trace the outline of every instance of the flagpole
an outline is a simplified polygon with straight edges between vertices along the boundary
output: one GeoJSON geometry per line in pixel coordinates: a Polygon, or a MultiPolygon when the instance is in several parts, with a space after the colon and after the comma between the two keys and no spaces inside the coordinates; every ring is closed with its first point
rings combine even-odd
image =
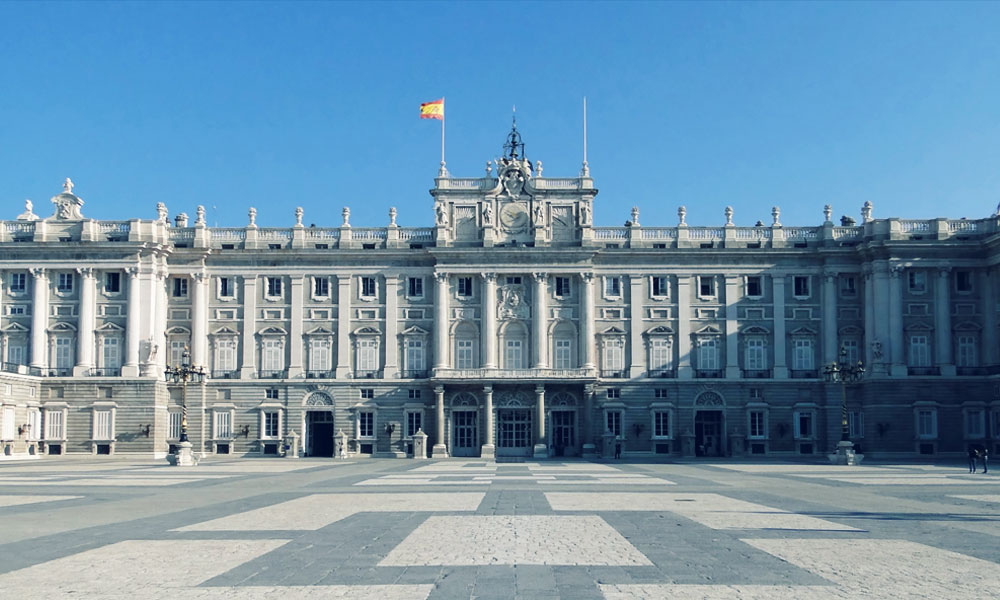
{"type": "Polygon", "coordinates": [[[444,103],[444,97],[442,97],[442,107],[441,130],[441,169],[443,173],[445,170],[445,126],[444,103]]]}
{"type": "Polygon", "coordinates": [[[581,177],[589,177],[589,168],[587,158],[587,109],[586,96],[583,99],[583,163],[581,173],[581,177]]]}

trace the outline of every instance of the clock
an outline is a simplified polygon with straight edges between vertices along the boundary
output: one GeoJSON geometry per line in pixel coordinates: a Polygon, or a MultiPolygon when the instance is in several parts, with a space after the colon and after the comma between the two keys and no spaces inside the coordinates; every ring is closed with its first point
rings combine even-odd
{"type": "Polygon", "coordinates": [[[501,208],[499,218],[502,225],[506,228],[512,230],[518,230],[524,228],[528,222],[528,217],[527,212],[524,206],[518,203],[508,203],[501,208]]]}

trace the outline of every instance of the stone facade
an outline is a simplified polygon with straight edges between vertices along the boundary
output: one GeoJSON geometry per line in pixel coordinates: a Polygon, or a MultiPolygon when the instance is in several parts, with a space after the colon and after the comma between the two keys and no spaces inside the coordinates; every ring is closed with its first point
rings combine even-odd
{"type": "Polygon", "coordinates": [[[785,227],[775,206],[772,224],[735,227],[730,208],[721,227],[688,226],[681,206],[677,226],[642,227],[637,208],[625,227],[593,227],[596,190],[586,166],[577,178],[549,178],[514,149],[489,164],[481,178],[453,178],[443,168],[432,189],[434,228],[398,227],[394,208],[385,227],[352,227],[347,207],[339,227],[304,226],[299,208],[292,228],[258,228],[252,207],[246,227],[209,228],[201,206],[193,223],[183,213],[170,222],[162,204],[154,220],[90,221],[68,179],[49,218],[36,217],[30,204],[16,220],[0,222],[0,454],[6,457],[88,453],[164,456],[179,444],[182,406],[194,452],[259,456],[282,454],[287,434],[300,434],[303,455],[408,456],[415,433],[424,431],[431,456],[633,456],[822,455],[836,447],[846,417],[850,437],[868,456],[958,455],[971,443],[1000,443],[996,272],[1000,220],[875,219],[867,202],[860,223],[834,224],[829,206],[819,227],[785,227]],[[163,370],[182,361],[185,352],[209,373],[204,383],[177,384],[166,381],[163,370]],[[823,370],[834,361],[865,364],[867,377],[854,384],[827,383],[823,370]]]}

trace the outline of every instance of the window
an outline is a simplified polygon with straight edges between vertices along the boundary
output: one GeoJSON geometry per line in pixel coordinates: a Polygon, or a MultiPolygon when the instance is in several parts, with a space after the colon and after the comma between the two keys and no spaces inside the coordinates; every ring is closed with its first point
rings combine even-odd
{"type": "Polygon", "coordinates": [[[408,392],[408,398],[412,400],[413,399],[420,399],[421,397],[421,390],[419,389],[409,389],[408,392]]]}
{"type": "Polygon", "coordinates": [[[231,339],[226,339],[216,341],[215,370],[225,372],[230,372],[236,370],[236,342],[231,339]]]}
{"type": "Polygon", "coordinates": [[[660,337],[651,339],[650,366],[650,370],[661,372],[671,370],[672,366],[671,355],[671,346],[668,339],[660,337]]]}
{"type": "Polygon", "coordinates": [[[329,296],[329,279],[326,277],[318,277],[313,277],[313,296],[319,298],[324,298],[329,296]]]}
{"type": "Polygon", "coordinates": [[[374,277],[365,276],[360,278],[360,293],[362,297],[368,298],[372,298],[376,297],[376,281],[374,277]]]}
{"type": "Polygon", "coordinates": [[[651,293],[653,297],[667,297],[669,294],[668,278],[664,276],[653,276],[651,279],[651,293]]]}
{"type": "Polygon", "coordinates": [[[412,298],[422,298],[424,294],[423,289],[423,278],[415,277],[409,277],[407,281],[407,295],[412,298]]]}
{"type": "Polygon", "coordinates": [[[757,371],[766,369],[765,343],[763,338],[750,338],[746,340],[746,347],[745,368],[748,370],[753,370],[757,371]]]}
{"type": "Polygon", "coordinates": [[[620,440],[622,436],[622,411],[614,410],[609,410],[606,414],[606,430],[614,434],[620,440]]]}
{"type": "Polygon", "coordinates": [[[960,270],[955,272],[955,281],[956,291],[960,293],[969,293],[973,291],[973,287],[972,272],[967,270],[960,270]]]}
{"type": "Polygon", "coordinates": [[[937,437],[937,410],[932,408],[930,409],[920,409],[916,411],[917,427],[917,434],[920,439],[933,439],[937,437]]]}
{"type": "Polygon", "coordinates": [[[767,426],[766,411],[762,410],[751,410],[748,414],[748,436],[752,439],[767,439],[767,426]]]}
{"type": "Polygon", "coordinates": [[[102,342],[103,360],[102,364],[105,369],[117,369],[121,367],[120,356],[120,342],[119,338],[113,337],[105,337],[102,342]]]}
{"type": "Polygon", "coordinates": [[[610,374],[618,374],[624,369],[624,340],[618,339],[612,339],[606,341],[604,349],[604,370],[610,374]]]}
{"type": "Polygon", "coordinates": [[[458,296],[465,297],[470,297],[473,295],[472,282],[472,277],[459,277],[457,280],[457,288],[458,296]]]}
{"type": "Polygon", "coordinates": [[[697,367],[701,370],[717,370],[719,366],[718,340],[713,337],[711,338],[700,338],[698,341],[698,362],[697,367]]]}
{"type": "Polygon", "coordinates": [[[280,298],[282,295],[282,279],[279,277],[266,277],[266,296],[274,298],[280,298]]]}
{"type": "Polygon", "coordinates": [[[699,297],[710,298],[715,296],[715,276],[698,276],[698,293],[699,297]]]}
{"type": "Polygon", "coordinates": [[[95,410],[94,413],[94,440],[108,440],[112,439],[112,411],[109,409],[95,410]]]}
{"type": "Polygon", "coordinates": [[[856,365],[860,360],[860,349],[858,340],[851,339],[853,340],[844,340],[841,345],[842,353],[838,360],[843,360],[850,365],[856,365]]]}
{"type": "Polygon", "coordinates": [[[619,277],[605,276],[604,279],[604,295],[607,297],[617,297],[621,295],[621,282],[619,277]]]}
{"type": "Polygon", "coordinates": [[[811,279],[807,276],[795,276],[793,279],[794,297],[808,297],[810,294],[810,288],[809,283],[811,279]]]}
{"type": "Polygon", "coordinates": [[[310,342],[309,365],[309,369],[313,371],[322,372],[329,371],[331,367],[331,342],[328,340],[313,340],[310,342]]]}
{"type": "Polygon", "coordinates": [[[375,339],[362,339],[358,341],[358,370],[364,372],[372,372],[378,370],[377,349],[377,343],[375,339]]]}
{"type": "Polygon", "coordinates": [[[11,273],[9,282],[9,288],[12,293],[20,294],[26,291],[26,273],[11,273]]]}
{"type": "Polygon", "coordinates": [[[265,388],[265,399],[271,399],[275,400],[279,399],[279,390],[276,388],[265,388]]]}
{"type": "Polygon", "coordinates": [[[842,276],[839,278],[840,288],[840,296],[847,298],[852,298],[857,296],[856,278],[853,276],[842,276]]]}
{"type": "Polygon", "coordinates": [[[232,412],[226,410],[220,411],[216,410],[213,416],[213,435],[214,439],[232,439],[232,412]]]}
{"type": "Polygon", "coordinates": [[[370,438],[374,437],[375,427],[375,413],[368,411],[362,411],[358,413],[358,437],[365,438],[370,438]]]}
{"type": "Polygon", "coordinates": [[[73,367],[72,356],[72,339],[65,337],[55,337],[56,351],[55,369],[69,369],[73,367]]]}
{"type": "Polygon", "coordinates": [[[181,340],[170,340],[170,348],[169,365],[177,366],[183,364],[183,355],[187,344],[181,340]]]}
{"type": "Polygon", "coordinates": [[[519,285],[523,282],[520,276],[509,276],[505,278],[508,285],[519,285]]]}
{"type": "Polygon", "coordinates": [[[664,399],[668,398],[668,390],[664,388],[654,388],[654,397],[657,399],[664,399]]]}
{"type": "Polygon", "coordinates": [[[104,289],[107,294],[119,293],[121,290],[121,280],[120,273],[116,272],[107,272],[105,274],[104,289]]]}
{"type": "Polygon", "coordinates": [[[978,366],[977,340],[975,335],[959,335],[957,339],[957,367],[974,367],[978,366]]]}
{"type": "Polygon", "coordinates": [[[57,281],[57,291],[61,293],[69,293],[73,291],[74,277],[72,273],[59,273],[57,281]]]}
{"type": "Polygon", "coordinates": [[[25,365],[25,358],[26,350],[24,345],[20,344],[16,344],[9,341],[7,347],[7,362],[16,365],[25,365]]]}
{"type": "Polygon", "coordinates": [[[914,367],[930,367],[930,352],[928,336],[924,335],[911,335],[910,340],[909,366],[914,367]]]}
{"type": "Polygon", "coordinates": [[[762,280],[762,276],[748,276],[746,279],[746,295],[749,297],[760,297],[763,295],[762,280]]]}
{"type": "Polygon", "coordinates": [[[814,362],[813,339],[793,339],[793,370],[810,370],[814,369],[814,362]]]}
{"type": "Polygon", "coordinates": [[[559,339],[555,341],[555,363],[554,367],[557,369],[565,369],[572,368],[572,341],[565,339],[559,339]]]}
{"type": "Polygon", "coordinates": [[[411,411],[406,413],[406,427],[405,436],[409,438],[416,434],[422,427],[422,413],[417,411],[411,411]]]}
{"type": "Polygon", "coordinates": [[[263,415],[263,432],[262,437],[267,438],[277,438],[279,434],[279,416],[278,412],[265,412],[263,415]]]}
{"type": "Polygon", "coordinates": [[[6,440],[12,440],[16,439],[15,432],[16,432],[15,425],[15,412],[14,407],[3,407],[2,438],[6,440]]]}
{"type": "Polygon", "coordinates": [[[404,369],[410,371],[423,371],[425,367],[423,340],[411,339],[405,341],[405,352],[404,357],[405,365],[404,369]]]}
{"type": "Polygon", "coordinates": [[[180,298],[187,297],[188,293],[188,280],[185,278],[173,278],[173,285],[172,296],[176,298],[180,298]]]}
{"type": "Polygon", "coordinates": [[[456,368],[461,369],[469,369],[474,368],[473,358],[474,354],[474,345],[472,340],[457,340],[456,363],[456,368]]]}
{"type": "Polygon", "coordinates": [[[280,339],[264,339],[262,347],[262,368],[264,371],[275,372],[283,370],[283,365],[284,355],[281,340],[280,339]]]}
{"type": "Polygon", "coordinates": [[[555,277],[555,296],[560,297],[568,297],[572,295],[571,286],[571,279],[568,277],[555,277]]]}
{"type": "Polygon", "coordinates": [[[848,413],[848,422],[849,438],[864,438],[864,413],[860,410],[850,410],[848,413]]]}
{"type": "Polygon", "coordinates": [[[8,314],[13,316],[14,315],[22,315],[26,314],[26,307],[23,305],[13,305],[8,307],[8,314]]]}
{"type": "Polygon", "coordinates": [[[808,439],[812,438],[814,434],[813,429],[813,424],[814,416],[812,411],[794,411],[794,421],[795,429],[794,434],[796,439],[808,439]]]}
{"type": "Polygon", "coordinates": [[[653,437],[658,438],[668,438],[672,437],[671,424],[671,415],[669,411],[655,411],[653,414],[653,437]]]}
{"type": "Polygon", "coordinates": [[[522,340],[507,340],[505,345],[504,364],[505,368],[512,369],[518,369],[523,368],[522,357],[522,340]]]}
{"type": "Polygon", "coordinates": [[[606,397],[609,399],[620,399],[621,395],[621,391],[620,388],[610,388],[606,390],[606,397]]]}
{"type": "Polygon", "coordinates": [[[908,289],[910,293],[919,294],[926,292],[927,284],[926,272],[920,271],[908,270],[907,273],[908,289]]]}
{"type": "Polygon", "coordinates": [[[232,278],[226,277],[220,277],[218,280],[218,294],[220,298],[230,298],[234,297],[234,287],[232,278]]]}
{"type": "Polygon", "coordinates": [[[970,408],[965,411],[965,437],[971,439],[983,438],[985,431],[985,411],[980,408],[970,408]]]}
{"type": "Polygon", "coordinates": [[[168,432],[167,437],[171,440],[176,440],[180,438],[182,429],[182,412],[178,411],[172,411],[169,413],[168,432]]]}

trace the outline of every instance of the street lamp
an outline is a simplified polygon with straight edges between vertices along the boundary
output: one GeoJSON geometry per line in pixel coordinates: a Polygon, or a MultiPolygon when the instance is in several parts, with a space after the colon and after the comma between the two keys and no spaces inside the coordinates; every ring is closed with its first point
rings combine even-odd
{"type": "Polygon", "coordinates": [[[184,347],[181,365],[168,366],[165,370],[165,376],[168,381],[182,384],[182,411],[180,443],[178,453],[174,464],[178,466],[193,466],[194,462],[191,453],[191,445],[188,439],[187,428],[187,402],[186,389],[188,382],[199,383],[204,382],[206,374],[204,367],[191,365],[191,357],[188,347],[184,347]]]}
{"type": "Polygon", "coordinates": [[[825,366],[823,372],[825,380],[830,383],[841,383],[841,422],[842,428],[841,437],[836,454],[829,457],[838,464],[855,465],[855,455],[849,433],[847,398],[846,390],[847,384],[861,381],[865,373],[863,362],[859,361],[854,365],[847,360],[847,348],[842,346],[840,352],[840,361],[831,363],[825,366]]]}

